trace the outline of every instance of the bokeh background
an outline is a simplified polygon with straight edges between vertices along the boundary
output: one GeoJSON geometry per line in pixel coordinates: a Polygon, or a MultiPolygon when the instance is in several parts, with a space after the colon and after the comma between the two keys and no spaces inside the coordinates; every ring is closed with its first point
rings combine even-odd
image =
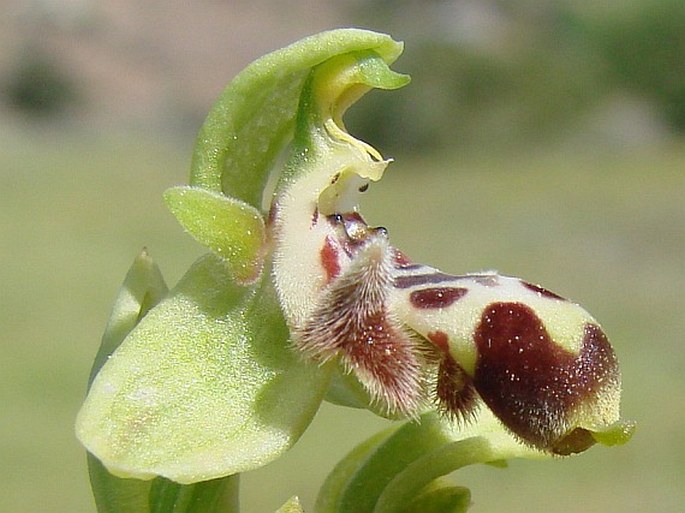
{"type": "MultiPolygon", "coordinates": [[[[147,245],[171,285],[202,251],[178,226],[161,202],[161,191],[186,179],[193,139],[208,108],[227,82],[252,59],[306,35],[329,28],[355,26],[385,31],[406,42],[406,52],[394,68],[413,75],[411,86],[393,93],[373,92],[348,114],[348,128],[396,159],[384,180],[368,192],[362,208],[369,222],[387,226],[394,242],[413,258],[455,273],[491,268],[534,281],[584,304],[602,323],[621,359],[624,378],[623,416],[640,422],[633,442],[619,449],[596,448],[581,457],[549,462],[512,462],[508,470],[480,467],[466,468],[453,478],[473,490],[474,512],[677,512],[685,505],[685,338],[685,2],[678,0],[624,0],[618,3],[583,0],[306,1],[0,0],[0,512],[94,512],[82,449],[73,437],[73,420],[83,396],[90,366],[116,290],[137,251],[147,245]]],[[[292,494],[299,494],[310,511],[318,487],[338,458],[385,423],[365,412],[325,406],[301,441],[284,459],[243,477],[244,512],[273,511],[292,494]]]]}

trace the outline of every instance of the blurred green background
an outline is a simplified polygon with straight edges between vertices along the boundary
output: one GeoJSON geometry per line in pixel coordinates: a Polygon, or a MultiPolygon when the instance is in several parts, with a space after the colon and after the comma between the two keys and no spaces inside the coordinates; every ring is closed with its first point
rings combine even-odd
{"type": "MultiPolygon", "coordinates": [[[[582,303],[601,321],[620,358],[624,376],[623,416],[640,422],[633,442],[619,449],[596,448],[581,457],[549,462],[512,462],[509,469],[467,468],[453,477],[473,490],[474,511],[553,512],[681,511],[685,500],[684,369],[685,239],[685,3],[675,0],[632,0],[600,6],[588,1],[397,1],[261,2],[205,0],[191,3],[42,0],[29,2],[0,1],[0,253],[0,366],[0,512],[93,512],[83,452],[73,435],[72,422],[84,394],[88,372],[116,290],[137,251],[146,245],[172,285],[202,250],[185,235],[161,203],[161,191],[186,179],[194,136],[212,101],[234,74],[254,58],[308,34],[336,26],[363,26],[387,32],[406,42],[406,52],[394,68],[413,74],[412,85],[395,93],[372,93],[347,117],[350,129],[396,159],[382,182],[369,190],[361,208],[370,223],[387,226],[394,243],[415,259],[456,274],[490,268],[531,280],[582,303]]],[[[322,478],[349,449],[385,423],[367,413],[325,406],[304,438],[284,459],[243,477],[245,512],[272,511],[292,494],[299,494],[310,509],[322,478]]]]}

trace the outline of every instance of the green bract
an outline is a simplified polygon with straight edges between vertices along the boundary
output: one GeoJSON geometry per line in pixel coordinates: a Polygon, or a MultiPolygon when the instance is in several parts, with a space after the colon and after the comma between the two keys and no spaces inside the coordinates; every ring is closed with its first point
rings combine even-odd
{"type": "MultiPolygon", "coordinates": [[[[136,259],[119,294],[92,370],[90,390],[76,421],[76,434],[89,452],[89,468],[98,511],[114,513],[195,512],[238,512],[238,474],[267,464],[287,451],[306,429],[324,397],[334,403],[368,409],[388,417],[419,416],[418,421],[396,426],[361,444],[332,471],[321,490],[315,510],[319,513],[465,512],[471,500],[467,489],[451,486],[441,477],[470,463],[498,463],[512,457],[550,458],[546,447],[510,433],[486,406],[471,410],[473,421],[465,426],[437,413],[421,391],[403,402],[403,393],[435,379],[441,391],[443,403],[461,406],[459,392],[470,388],[476,365],[464,371],[452,357],[446,331],[422,333],[420,327],[436,318],[402,301],[418,278],[406,257],[389,246],[382,229],[367,227],[356,209],[356,193],[381,177],[388,162],[373,148],[347,134],[342,119],[345,110],[370,88],[396,89],[410,80],[388,67],[402,52],[402,45],[385,35],[347,28],[315,35],[255,61],[234,79],[212,109],[196,141],[189,186],[169,188],[163,197],[180,224],[210,252],[196,261],[171,291],[145,252],[136,259]],[[320,318],[351,332],[355,342],[382,348],[380,352],[350,349],[347,361],[310,322],[320,318]],[[263,197],[276,157],[287,152],[287,162],[279,174],[273,199],[263,197]],[[406,353],[382,345],[390,332],[407,337],[406,353]],[[426,346],[419,351],[413,342],[421,333],[426,346]],[[402,307],[419,316],[410,325],[402,307]],[[411,379],[392,381],[407,368],[411,379]],[[372,355],[386,354],[383,366],[372,355]],[[392,358],[406,357],[395,369],[392,358]],[[422,349],[435,353],[423,359],[422,349]]],[[[582,451],[596,441],[610,446],[626,442],[632,433],[632,423],[569,425],[582,440],[564,438],[566,453],[582,451]]],[[[552,305],[561,299],[542,288],[502,277],[552,305]]],[[[441,303],[445,290],[418,290],[423,302],[441,303]]],[[[469,276],[479,287],[491,286],[500,276],[469,276]]],[[[303,512],[295,496],[278,510],[283,513],[303,512]]],[[[424,276],[458,280],[432,269],[424,276]]],[[[578,404],[594,405],[581,396],[578,404]]]]}

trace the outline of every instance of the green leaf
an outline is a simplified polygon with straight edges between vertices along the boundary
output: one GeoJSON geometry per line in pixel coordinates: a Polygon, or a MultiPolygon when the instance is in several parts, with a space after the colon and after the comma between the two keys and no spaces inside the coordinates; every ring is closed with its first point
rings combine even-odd
{"type": "Polygon", "coordinates": [[[386,35],[360,29],[339,29],[311,36],[261,58],[249,65],[229,84],[211,110],[198,135],[192,161],[190,184],[235,197],[257,208],[261,207],[262,193],[275,158],[292,132],[302,86],[311,68],[337,55],[372,50],[389,63],[394,61],[402,51],[402,45],[386,35]]]}
{"type": "Polygon", "coordinates": [[[257,289],[247,289],[233,283],[231,274],[220,260],[210,254],[197,261],[168,297],[146,315],[101,369],[77,418],[77,437],[116,476],[149,479],[159,475],[180,483],[191,483],[233,474],[264,465],[286,451],[299,437],[311,420],[323,396],[328,379],[328,369],[306,364],[288,347],[288,332],[268,278],[257,289]]]}
{"type": "Polygon", "coordinates": [[[258,278],[263,265],[266,239],[264,221],[259,211],[244,202],[202,188],[182,186],[169,189],[163,194],[166,204],[182,225],[194,238],[207,247],[217,256],[223,260],[238,282],[244,284],[253,282],[258,278]]]}

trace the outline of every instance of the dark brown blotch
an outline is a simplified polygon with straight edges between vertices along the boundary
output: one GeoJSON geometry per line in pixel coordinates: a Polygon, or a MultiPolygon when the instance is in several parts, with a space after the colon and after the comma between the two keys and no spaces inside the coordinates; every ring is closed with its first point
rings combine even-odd
{"type": "Polygon", "coordinates": [[[620,378],[616,357],[605,335],[597,325],[585,325],[585,335],[580,353],[576,355],[562,348],[552,340],[540,319],[529,306],[514,302],[502,302],[489,305],[484,312],[475,333],[478,356],[474,377],[475,388],[496,416],[513,432],[525,441],[538,448],[552,450],[569,432],[571,419],[576,408],[585,401],[594,402],[604,387],[614,387],[620,378]]]}
{"type": "Polygon", "coordinates": [[[449,335],[439,330],[427,334],[427,337],[437,350],[439,361],[437,373],[435,395],[439,408],[448,416],[458,421],[465,421],[471,419],[477,408],[478,395],[471,378],[451,355],[449,351],[449,335]]]}
{"type": "Polygon", "coordinates": [[[448,307],[461,298],[468,292],[468,289],[459,287],[436,287],[413,291],[410,295],[410,301],[413,306],[420,309],[436,309],[448,307]]]}

